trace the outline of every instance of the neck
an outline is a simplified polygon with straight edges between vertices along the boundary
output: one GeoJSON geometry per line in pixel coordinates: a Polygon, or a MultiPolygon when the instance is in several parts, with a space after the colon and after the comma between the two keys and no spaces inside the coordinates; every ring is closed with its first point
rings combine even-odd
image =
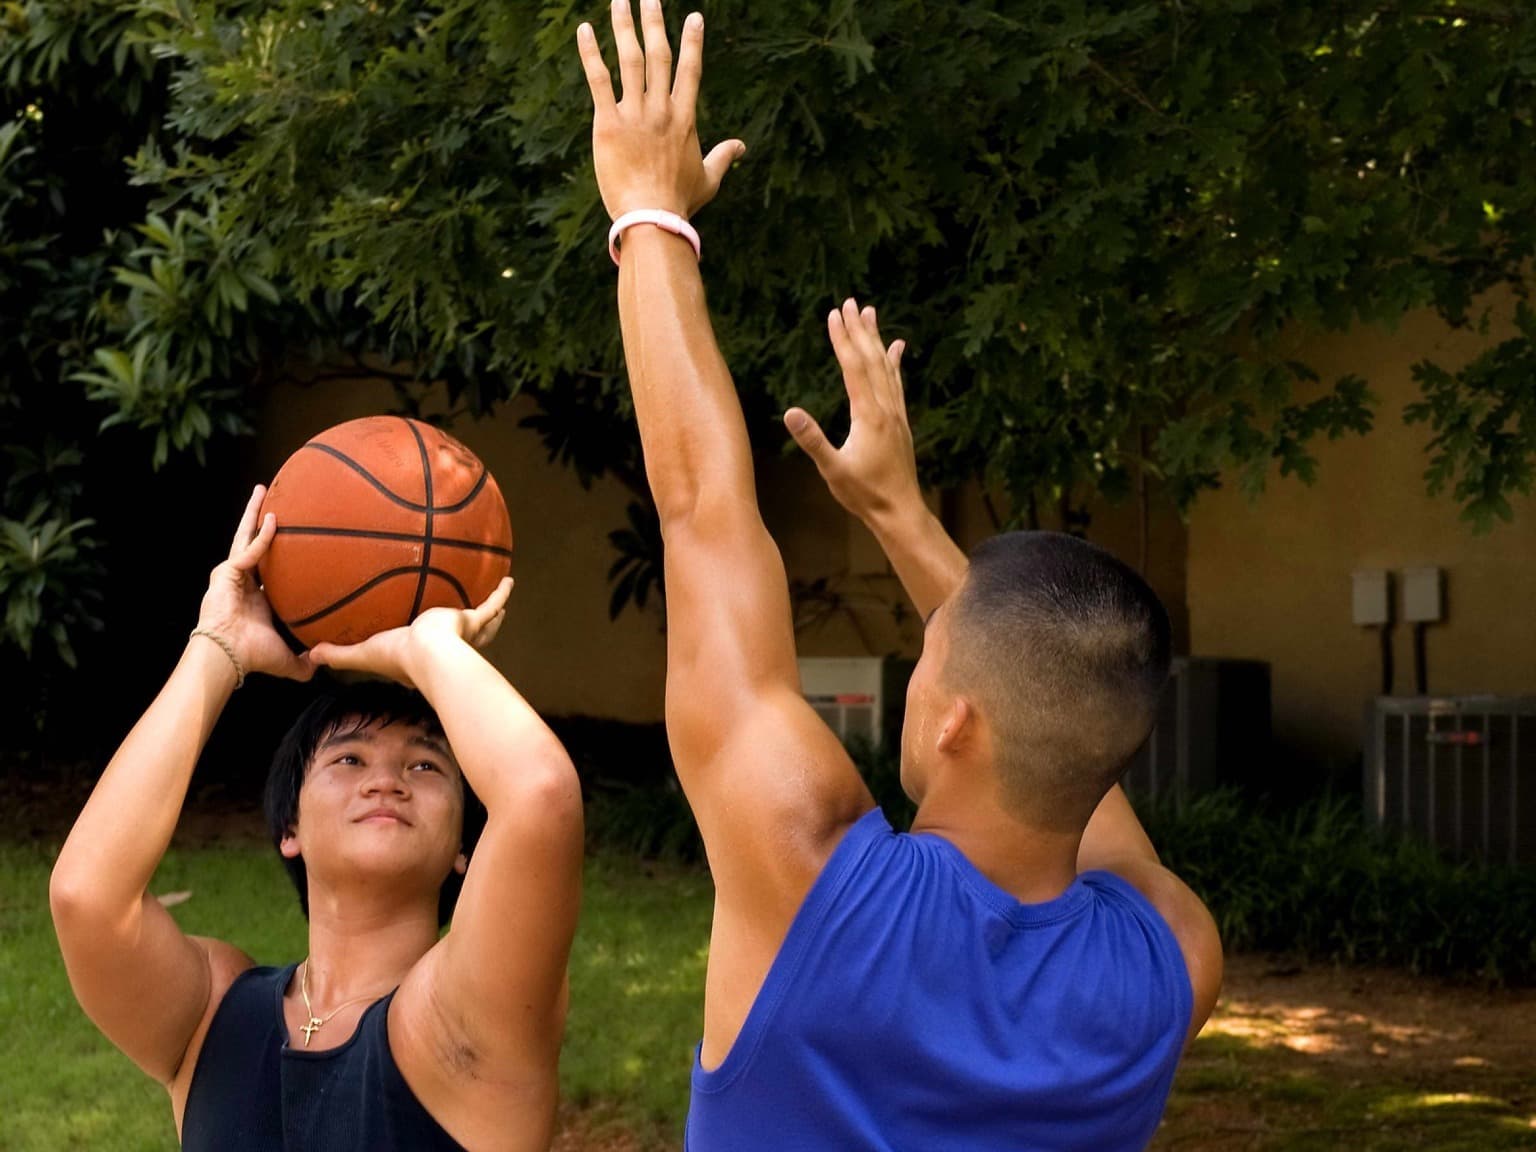
{"type": "Polygon", "coordinates": [[[359,906],[354,900],[342,906],[312,889],[308,957],[308,985],[312,1004],[317,1012],[361,995],[383,995],[399,985],[411,969],[438,940],[436,899],[427,904],[359,906]]]}
{"type": "Polygon", "coordinates": [[[993,798],[954,795],[932,790],[925,796],[912,825],[912,832],[937,834],[956,846],[985,877],[1022,903],[1041,903],[1062,895],[1077,876],[1077,855],[1082,832],[1068,834],[1040,829],[1002,809],[993,798]]]}

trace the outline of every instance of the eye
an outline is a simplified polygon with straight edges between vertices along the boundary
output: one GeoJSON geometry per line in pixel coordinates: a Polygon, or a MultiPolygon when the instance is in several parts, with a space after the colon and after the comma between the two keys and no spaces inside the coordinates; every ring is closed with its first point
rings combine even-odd
{"type": "Polygon", "coordinates": [[[423,760],[412,764],[410,768],[411,772],[425,771],[441,773],[442,769],[434,762],[427,760],[423,760]]]}
{"type": "Polygon", "coordinates": [[[361,760],[355,753],[343,753],[333,759],[332,764],[351,766],[361,764],[361,760]]]}

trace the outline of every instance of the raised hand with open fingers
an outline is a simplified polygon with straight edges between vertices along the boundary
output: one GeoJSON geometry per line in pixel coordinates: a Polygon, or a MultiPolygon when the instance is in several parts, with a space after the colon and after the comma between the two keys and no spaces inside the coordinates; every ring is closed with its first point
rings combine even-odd
{"type": "Polygon", "coordinates": [[[713,199],[729,166],[745,152],[745,144],[734,139],[721,142],[704,156],[697,133],[696,102],[702,71],[703,17],[692,12],[684,22],[675,69],[660,0],[641,0],[641,40],[637,35],[630,0],[612,0],[611,19],[620,72],[621,96],[616,99],[612,79],[591,24],[583,23],[578,30],[578,47],[594,105],[593,138],[595,164],[600,193],[611,219],[635,210],[656,209],[688,217],[713,199]]]}
{"type": "Polygon", "coordinates": [[[785,424],[798,445],[812,458],[835,498],[846,510],[864,520],[891,510],[922,504],[912,436],[906,411],[900,364],[906,343],[899,340],[887,346],[882,342],[874,307],[862,308],[851,298],[828,316],[829,336],[842,373],[849,400],[851,421],[849,435],[840,449],[831,443],[815,419],[799,406],[785,412],[785,424]]]}

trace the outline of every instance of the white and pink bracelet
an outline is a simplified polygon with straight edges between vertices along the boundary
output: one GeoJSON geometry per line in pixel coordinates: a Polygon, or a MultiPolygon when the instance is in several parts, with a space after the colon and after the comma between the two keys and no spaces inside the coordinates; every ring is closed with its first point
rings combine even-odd
{"type": "Polygon", "coordinates": [[[687,219],[670,211],[655,209],[640,209],[624,213],[614,220],[610,229],[608,239],[610,255],[616,266],[620,260],[620,247],[623,233],[630,227],[639,224],[650,224],[682,237],[687,240],[695,253],[696,258],[701,259],[701,244],[699,235],[687,219]]]}

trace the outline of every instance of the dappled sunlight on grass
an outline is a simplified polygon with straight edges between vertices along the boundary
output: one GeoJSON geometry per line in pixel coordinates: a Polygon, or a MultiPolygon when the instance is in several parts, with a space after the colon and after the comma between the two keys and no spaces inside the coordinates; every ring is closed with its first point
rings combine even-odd
{"type": "Polygon", "coordinates": [[[1385,1113],[1405,1112],[1413,1109],[1459,1107],[1504,1109],[1508,1106],[1506,1101],[1466,1092],[1430,1093],[1408,1094],[1389,1097],[1379,1102],[1377,1109],[1385,1113]]]}
{"type": "Polygon", "coordinates": [[[1260,1047],[1282,1047],[1302,1053],[1322,1054],[1363,1048],[1380,1057],[1397,1050],[1461,1043],[1469,1039],[1466,1028],[1444,1030],[1374,1018],[1363,1013],[1309,1005],[1259,1004],[1241,1000],[1223,1003],[1201,1034],[1226,1035],[1242,1039],[1260,1047]]]}

